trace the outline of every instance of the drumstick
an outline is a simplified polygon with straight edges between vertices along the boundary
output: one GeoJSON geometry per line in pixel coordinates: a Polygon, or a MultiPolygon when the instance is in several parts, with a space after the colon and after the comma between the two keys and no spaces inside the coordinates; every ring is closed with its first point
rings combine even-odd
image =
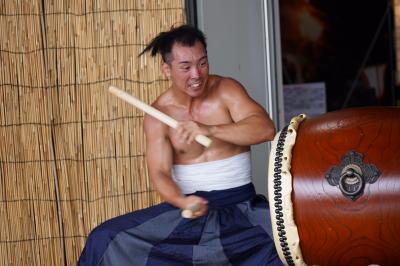
{"type": "MultiPolygon", "coordinates": [[[[169,116],[165,114],[153,107],[145,103],[133,96],[118,88],[114,86],[110,86],[109,91],[118,97],[122,99],[136,107],[155,118],[173,128],[177,128],[178,122],[169,116]]],[[[211,144],[211,139],[203,135],[198,135],[194,137],[198,143],[208,148],[211,144]]]]}

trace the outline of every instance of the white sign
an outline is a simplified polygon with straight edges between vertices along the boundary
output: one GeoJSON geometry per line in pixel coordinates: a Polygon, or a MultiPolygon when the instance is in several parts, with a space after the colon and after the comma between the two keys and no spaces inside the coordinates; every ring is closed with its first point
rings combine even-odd
{"type": "Polygon", "coordinates": [[[313,117],[322,114],[326,113],[326,94],[325,83],[321,82],[314,83],[292,84],[283,86],[284,104],[285,125],[289,124],[290,121],[293,117],[303,113],[307,115],[307,117],[313,117]]]}

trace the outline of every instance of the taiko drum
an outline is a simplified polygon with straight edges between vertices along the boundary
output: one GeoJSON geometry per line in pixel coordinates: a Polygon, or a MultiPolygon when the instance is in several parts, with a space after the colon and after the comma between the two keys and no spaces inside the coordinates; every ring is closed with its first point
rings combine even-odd
{"type": "Polygon", "coordinates": [[[312,118],[301,115],[292,119],[291,123],[277,134],[272,144],[269,164],[268,189],[274,238],[277,250],[283,262],[288,265],[400,265],[400,108],[392,107],[367,107],[336,111],[312,118]]]}

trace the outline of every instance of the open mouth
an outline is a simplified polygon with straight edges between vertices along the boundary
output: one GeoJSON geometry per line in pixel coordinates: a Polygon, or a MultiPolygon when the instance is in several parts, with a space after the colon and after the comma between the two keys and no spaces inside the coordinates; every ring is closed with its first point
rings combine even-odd
{"type": "Polygon", "coordinates": [[[194,87],[195,88],[200,86],[201,84],[201,82],[199,81],[195,81],[197,82],[193,82],[189,84],[190,87],[194,87]]]}
{"type": "Polygon", "coordinates": [[[197,82],[193,82],[189,83],[189,87],[192,89],[196,90],[200,88],[201,88],[201,83],[202,85],[201,81],[195,81],[197,82]]]}

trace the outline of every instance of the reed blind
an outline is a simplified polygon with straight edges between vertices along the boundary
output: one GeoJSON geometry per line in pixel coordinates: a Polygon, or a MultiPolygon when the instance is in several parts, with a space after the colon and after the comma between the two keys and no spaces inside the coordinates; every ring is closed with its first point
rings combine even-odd
{"type": "Polygon", "coordinates": [[[141,50],[159,32],[185,22],[184,0],[123,0],[117,1],[87,0],[0,0],[0,227],[0,265],[75,265],[89,232],[106,219],[160,202],[159,196],[153,189],[147,173],[144,157],[143,113],[108,93],[108,86],[113,85],[119,87],[149,103],[168,87],[168,82],[160,72],[160,58],[137,57],[141,50]]]}

